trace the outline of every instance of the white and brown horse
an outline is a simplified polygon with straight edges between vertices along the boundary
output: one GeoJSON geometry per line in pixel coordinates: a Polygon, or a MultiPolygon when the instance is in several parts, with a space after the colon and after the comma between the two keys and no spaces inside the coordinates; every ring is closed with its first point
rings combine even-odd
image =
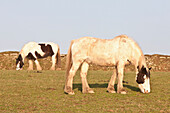
{"type": "Polygon", "coordinates": [[[51,42],[38,44],[39,43],[34,42],[30,42],[26,44],[25,44],[21,51],[20,52],[18,58],[16,60],[16,70],[18,70],[22,69],[22,68],[24,64],[24,60],[26,57],[29,61],[29,65],[28,70],[33,70],[33,61],[35,62],[37,69],[38,70],[42,70],[42,69],[37,59],[40,58],[44,58],[50,56],[52,57],[52,63],[51,70],[55,70],[55,66],[57,62],[57,69],[61,69],[61,65],[60,52],[59,46],[56,44],[51,42]]]}
{"type": "Polygon", "coordinates": [[[115,69],[113,70],[113,74],[108,85],[107,91],[111,93],[116,93],[114,86],[116,78],[117,76],[118,78],[117,93],[126,94],[126,92],[123,87],[123,82],[122,84],[123,79],[124,69],[125,65],[130,63],[134,65],[136,69],[136,81],[139,85],[141,92],[145,93],[149,93],[150,91],[150,69],[148,69],[146,65],[145,58],[142,51],[136,42],[129,38],[125,35],[121,35],[111,39],[101,39],[90,37],[85,37],[78,39],[72,41],[69,48],[67,56],[66,69],[66,81],[64,91],[69,94],[74,94],[73,89],[72,91],[73,85],[73,78],[76,72],[79,68],[81,65],[81,70],[80,74],[82,82],[82,92],[85,93],[94,93],[94,92],[89,86],[87,82],[87,77],[86,79],[88,68],[89,68],[89,64],[95,64],[103,66],[115,66],[115,69]]]}

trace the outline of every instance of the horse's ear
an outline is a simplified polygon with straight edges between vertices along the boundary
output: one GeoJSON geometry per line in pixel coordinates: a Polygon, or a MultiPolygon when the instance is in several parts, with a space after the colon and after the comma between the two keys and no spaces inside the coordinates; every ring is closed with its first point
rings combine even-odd
{"type": "Polygon", "coordinates": [[[151,70],[153,68],[151,67],[148,69],[151,70]]]}
{"type": "Polygon", "coordinates": [[[146,69],[144,66],[144,64],[141,69],[142,70],[146,69]]]}

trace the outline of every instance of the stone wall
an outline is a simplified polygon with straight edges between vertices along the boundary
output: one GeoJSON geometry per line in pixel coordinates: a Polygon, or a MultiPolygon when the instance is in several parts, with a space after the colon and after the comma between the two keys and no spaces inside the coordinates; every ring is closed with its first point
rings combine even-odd
{"type": "MultiPolygon", "coordinates": [[[[170,71],[170,56],[164,55],[160,55],[157,54],[153,55],[145,55],[146,60],[148,67],[152,67],[152,71],[170,71]]],[[[4,52],[0,53],[0,70],[15,70],[16,66],[15,62],[18,55],[18,52],[12,51],[14,52],[4,52]]],[[[40,64],[44,70],[48,70],[51,66],[51,57],[46,57],[48,58],[40,59],[39,58],[40,64]]],[[[95,65],[90,65],[90,70],[111,70],[114,68],[112,67],[103,67],[95,65]]],[[[63,71],[65,68],[66,55],[61,55],[62,69],[63,71]]],[[[126,66],[125,71],[134,71],[134,67],[135,66],[130,65],[126,66]]],[[[29,68],[28,67],[28,60],[25,60],[24,70],[25,69],[29,68]]],[[[34,64],[34,68],[35,70],[35,66],[34,64]]]]}

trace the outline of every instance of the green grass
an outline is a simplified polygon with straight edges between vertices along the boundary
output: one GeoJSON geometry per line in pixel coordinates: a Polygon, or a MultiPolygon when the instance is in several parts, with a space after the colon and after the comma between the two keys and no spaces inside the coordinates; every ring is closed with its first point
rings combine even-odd
{"type": "Polygon", "coordinates": [[[152,72],[151,79],[151,94],[142,94],[139,89],[135,81],[135,73],[131,72],[125,73],[124,80],[128,82],[128,84],[124,84],[125,89],[129,92],[125,95],[117,94],[111,94],[106,92],[107,85],[113,71],[89,71],[88,76],[88,81],[91,88],[95,90],[95,94],[82,94],[81,89],[81,82],[79,72],[76,75],[74,79],[74,89],[75,95],[71,96],[64,93],[63,89],[65,81],[65,71],[43,71],[39,72],[35,71],[24,71],[26,70],[20,71],[2,71],[1,69],[0,74],[0,113],[17,112],[46,112],[44,113],[51,112],[67,112],[71,113],[80,112],[92,112],[90,113],[98,112],[102,113],[107,112],[170,112],[170,97],[169,86],[170,72],[152,72]]]}

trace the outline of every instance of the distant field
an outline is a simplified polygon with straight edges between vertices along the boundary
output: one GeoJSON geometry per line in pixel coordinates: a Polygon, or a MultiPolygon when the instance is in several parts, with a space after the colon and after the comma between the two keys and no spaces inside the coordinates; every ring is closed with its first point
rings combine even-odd
{"type": "Polygon", "coordinates": [[[94,113],[101,112],[99,113],[110,112],[170,112],[170,72],[152,72],[151,79],[151,94],[142,94],[136,84],[135,79],[135,73],[131,72],[125,73],[124,80],[128,82],[128,84],[124,84],[125,89],[128,91],[128,95],[115,94],[111,94],[106,92],[107,85],[113,71],[89,71],[88,76],[88,81],[90,85],[94,90],[96,94],[82,94],[81,89],[81,82],[80,78],[79,73],[75,76],[74,81],[74,89],[75,95],[71,96],[64,93],[63,89],[65,80],[65,71],[43,71],[39,72],[35,71],[25,71],[27,70],[19,71],[0,70],[0,113],[19,112],[38,112],[42,113],[43,112],[47,113],[62,112],[70,113],[81,112],[89,112],[94,113]]]}
{"type": "MultiPolygon", "coordinates": [[[[170,72],[170,56],[166,55],[160,55],[157,54],[153,55],[145,55],[146,62],[148,67],[152,67],[152,71],[170,72]]],[[[16,59],[18,56],[19,52],[13,51],[8,51],[6,52],[0,52],[0,70],[15,70],[16,68],[16,59]]],[[[43,70],[49,70],[51,66],[52,62],[51,61],[51,57],[46,57],[48,58],[40,59],[39,58],[40,66],[41,64],[43,70]]],[[[92,64],[90,64],[89,70],[113,70],[114,67],[105,67],[92,64]]],[[[65,70],[66,56],[66,54],[62,54],[61,57],[61,69],[64,70],[65,70]]],[[[127,66],[126,66],[125,70],[129,72],[130,70],[130,72],[135,70],[134,66],[130,65],[129,65],[127,66]]],[[[23,69],[26,70],[27,70],[28,66],[28,60],[26,59],[24,63],[25,63],[23,69]]],[[[36,69],[35,64],[34,65],[34,69],[36,69]]]]}

